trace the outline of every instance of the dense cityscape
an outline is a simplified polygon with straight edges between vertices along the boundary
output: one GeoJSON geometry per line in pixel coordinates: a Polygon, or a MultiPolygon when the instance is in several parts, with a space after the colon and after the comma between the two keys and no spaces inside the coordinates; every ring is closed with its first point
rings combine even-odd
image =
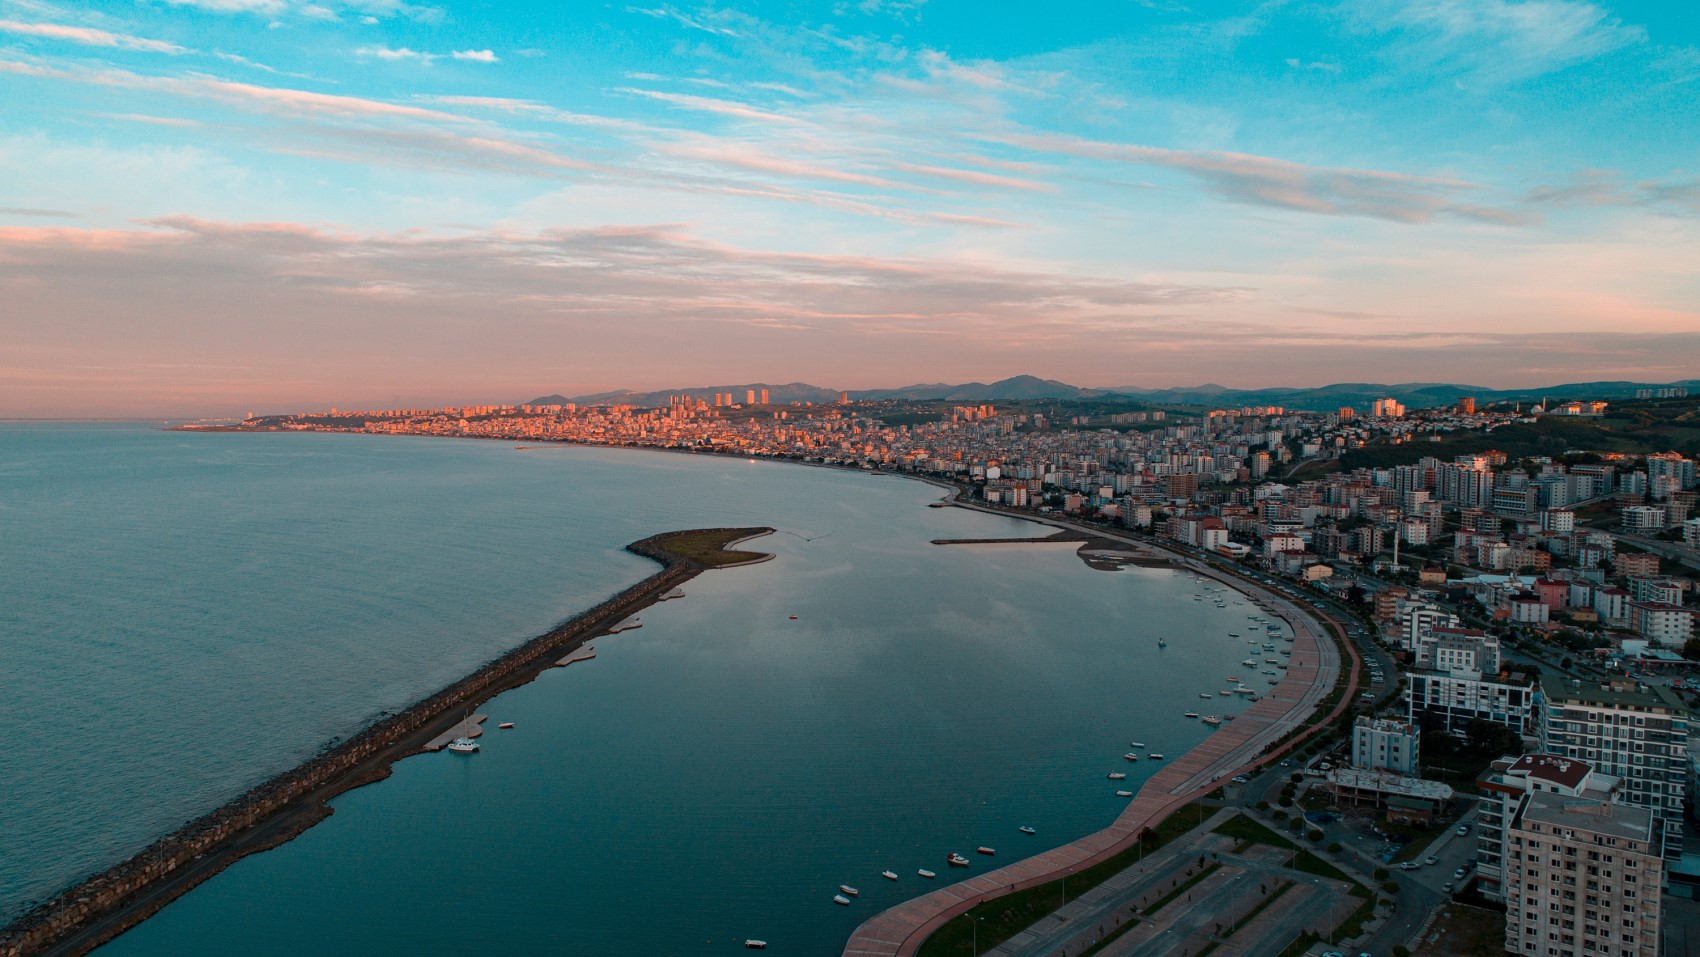
{"type": "MultiPolygon", "coordinates": [[[[1511,426],[1601,418],[1611,406],[1602,400],[1478,407],[1467,397],[1451,407],[1409,410],[1392,398],[1324,414],[1278,408],[1051,410],[889,402],[767,403],[764,389],[672,397],[665,407],[510,405],[249,417],[241,429],[346,431],[659,448],[908,473],[949,483],[983,506],[1126,529],[1283,580],[1356,612],[1377,637],[1365,707],[1336,751],[1314,759],[1299,793],[1283,789],[1281,803],[1325,820],[1342,808],[1369,806],[1384,827],[1474,826],[1473,848],[1444,890],[1504,910],[1504,947],[1512,953],[1604,953],[1649,957],[1660,953],[1660,890],[1686,898],[1700,885],[1700,858],[1683,858],[1700,776],[1700,750],[1690,750],[1690,714],[1700,699],[1700,639],[1695,638],[1695,575],[1700,568],[1696,462],[1676,452],[1627,453],[1578,448],[1557,455],[1425,454],[1427,448],[1511,426]],[[1344,468],[1365,449],[1393,454],[1410,464],[1344,468]]],[[[1385,862],[1412,870],[1425,858],[1413,842],[1385,862]]],[[[1660,413],[1679,416],[1689,405],[1678,400],[1660,413]]]]}

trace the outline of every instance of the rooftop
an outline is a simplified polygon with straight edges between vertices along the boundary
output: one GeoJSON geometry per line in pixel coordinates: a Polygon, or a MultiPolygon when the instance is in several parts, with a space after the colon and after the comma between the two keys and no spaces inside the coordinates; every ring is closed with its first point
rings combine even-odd
{"type": "Polygon", "coordinates": [[[1537,823],[1548,827],[1590,832],[1607,836],[1650,843],[1653,836],[1653,818],[1651,809],[1561,796],[1537,794],[1532,796],[1520,819],[1523,824],[1537,823]]]}
{"type": "Polygon", "coordinates": [[[1541,677],[1541,693],[1552,702],[1562,704],[1574,703],[1610,707],[1655,710],[1687,715],[1687,709],[1675,694],[1664,687],[1641,685],[1626,681],[1615,681],[1609,684],[1602,684],[1596,681],[1582,681],[1544,673],[1541,677]]]}
{"type": "Polygon", "coordinates": [[[1332,784],[1361,790],[1376,791],[1387,794],[1421,799],[1433,802],[1451,800],[1454,790],[1445,783],[1400,775],[1385,771],[1372,769],[1339,768],[1328,772],[1328,779],[1332,784]]]}

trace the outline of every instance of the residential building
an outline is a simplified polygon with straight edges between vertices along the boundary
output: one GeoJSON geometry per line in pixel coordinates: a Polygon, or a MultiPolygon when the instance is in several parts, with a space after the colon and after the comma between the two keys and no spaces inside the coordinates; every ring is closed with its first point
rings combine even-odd
{"type": "Polygon", "coordinates": [[[1585,797],[1597,801],[1609,801],[1615,798],[1622,781],[1594,771],[1588,763],[1575,759],[1543,754],[1526,754],[1518,757],[1508,756],[1494,761],[1476,782],[1479,799],[1478,830],[1478,890],[1489,899],[1504,901],[1503,874],[1505,831],[1533,793],[1552,794],[1570,797],[1585,797]]]}
{"type": "Polygon", "coordinates": [[[1629,607],[1629,624],[1637,634],[1667,647],[1680,648],[1693,634],[1693,612],[1678,605],[1649,602],[1630,602],[1629,607]]]}
{"type": "Polygon", "coordinates": [[[1374,718],[1361,714],[1355,721],[1353,732],[1352,765],[1356,768],[1370,770],[1383,770],[1414,777],[1421,777],[1419,761],[1420,731],[1414,723],[1390,719],[1374,718]]]}
{"type": "Polygon", "coordinates": [[[1506,830],[1504,889],[1507,906],[1505,947],[1510,953],[1554,957],[1655,957],[1659,954],[1660,892],[1663,876],[1658,823],[1648,809],[1537,792],[1529,797],[1506,830]]]}
{"type": "Polygon", "coordinates": [[[1658,827],[1657,853],[1674,858],[1681,853],[1681,819],[1687,780],[1688,710],[1670,689],[1621,680],[1602,683],[1549,675],[1542,676],[1535,702],[1535,730],[1541,752],[1585,761],[1600,772],[1624,779],[1623,801],[1653,811],[1658,827]]]}
{"type": "Polygon", "coordinates": [[[1463,736],[1471,720],[1484,720],[1503,725],[1524,736],[1532,732],[1536,693],[1533,679],[1516,672],[1501,675],[1482,675],[1465,672],[1453,674],[1442,671],[1416,669],[1406,673],[1407,685],[1405,696],[1408,720],[1419,724],[1425,715],[1453,736],[1463,736]]]}

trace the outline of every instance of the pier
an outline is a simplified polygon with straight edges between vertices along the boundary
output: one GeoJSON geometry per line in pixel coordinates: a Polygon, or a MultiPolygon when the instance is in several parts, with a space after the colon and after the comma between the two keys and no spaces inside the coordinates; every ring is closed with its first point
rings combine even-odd
{"type": "Polygon", "coordinates": [[[1327,619],[1340,639],[1338,646],[1322,629],[1326,626],[1292,602],[1206,564],[1177,556],[1173,564],[1231,586],[1288,623],[1295,635],[1290,663],[1280,682],[1239,715],[1183,755],[1168,762],[1149,779],[1110,826],[1071,843],[955,883],[886,910],[860,925],[846,944],[842,957],[910,957],[940,927],[978,904],[1091,867],[1127,849],[1176,810],[1215,789],[1223,781],[1277,759],[1300,742],[1297,738],[1263,755],[1263,750],[1306,723],[1318,705],[1330,694],[1341,672],[1340,648],[1346,648],[1352,659],[1345,691],[1332,713],[1314,725],[1325,725],[1349,707],[1357,691],[1356,652],[1352,650],[1337,622],[1327,619]]]}
{"type": "Polygon", "coordinates": [[[482,723],[487,720],[488,715],[480,713],[468,717],[437,736],[422,746],[421,750],[427,752],[435,752],[439,751],[458,738],[463,737],[474,739],[481,737],[483,732],[482,723]]]}

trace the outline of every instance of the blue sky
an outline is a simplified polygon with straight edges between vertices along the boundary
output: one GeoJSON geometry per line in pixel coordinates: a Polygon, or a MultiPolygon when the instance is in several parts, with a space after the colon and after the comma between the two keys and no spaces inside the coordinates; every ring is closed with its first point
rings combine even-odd
{"type": "Polygon", "coordinates": [[[1514,385],[1596,378],[1673,379],[1700,376],[1700,135],[1700,23],[1679,4],[1461,0],[1185,4],[1161,0],[1034,4],[852,0],[816,3],[405,3],[392,0],[145,0],[85,3],[0,0],[0,282],[13,349],[0,358],[0,414],[184,413],[518,399],[543,392],[797,379],[850,388],[1034,373],[1096,386],[1442,380],[1514,385]]]}

